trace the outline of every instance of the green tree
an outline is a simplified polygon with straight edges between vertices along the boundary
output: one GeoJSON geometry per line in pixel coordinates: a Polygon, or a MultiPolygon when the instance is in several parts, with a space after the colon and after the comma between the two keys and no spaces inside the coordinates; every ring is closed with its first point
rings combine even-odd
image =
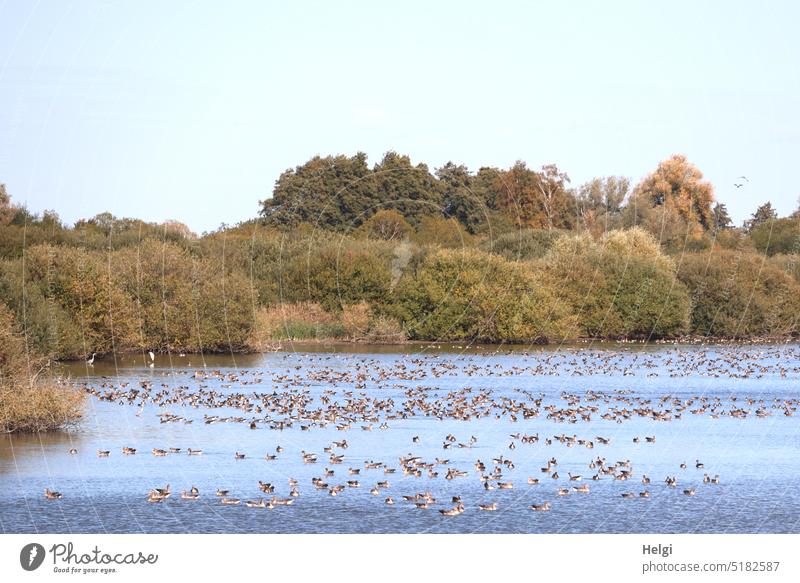
{"type": "Polygon", "coordinates": [[[726,205],[718,202],[714,206],[712,212],[712,228],[714,232],[731,228],[733,224],[733,222],[728,212],[726,205]]]}
{"type": "Polygon", "coordinates": [[[777,212],[769,201],[758,207],[748,220],[744,224],[746,231],[751,233],[756,227],[777,219],[777,212]]]}
{"type": "Polygon", "coordinates": [[[261,215],[270,226],[294,226],[302,222],[336,231],[348,230],[358,226],[374,212],[375,205],[379,200],[376,196],[376,187],[364,153],[360,152],[351,157],[341,156],[314,157],[304,164],[284,172],[276,182],[272,198],[262,201],[261,215]]]}

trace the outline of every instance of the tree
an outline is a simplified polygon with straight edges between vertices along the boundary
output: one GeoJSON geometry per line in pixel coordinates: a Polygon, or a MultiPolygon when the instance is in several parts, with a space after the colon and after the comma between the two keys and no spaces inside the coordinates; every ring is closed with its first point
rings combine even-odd
{"type": "Polygon", "coordinates": [[[284,172],[276,182],[272,198],[262,201],[261,215],[269,225],[287,227],[304,222],[335,231],[347,230],[358,226],[373,213],[377,202],[375,185],[372,179],[372,173],[368,167],[366,154],[359,152],[355,156],[315,157],[302,165],[284,172]]]}
{"type": "Polygon", "coordinates": [[[715,232],[731,228],[733,222],[728,212],[726,204],[717,202],[713,208],[712,213],[712,230],[715,232]]]}
{"type": "Polygon", "coordinates": [[[647,176],[635,189],[635,195],[641,200],[647,201],[651,206],[663,206],[675,208],[684,219],[690,222],[697,222],[705,229],[711,229],[713,225],[713,217],[711,205],[714,199],[712,184],[704,181],[702,172],[682,155],[673,155],[672,157],[660,163],[656,171],[647,176]]]}
{"type": "Polygon", "coordinates": [[[544,165],[541,172],[531,171],[523,161],[518,161],[509,170],[498,175],[494,187],[497,193],[495,200],[498,208],[516,220],[520,226],[551,229],[556,228],[569,228],[574,224],[575,208],[574,201],[571,194],[567,192],[566,186],[569,182],[569,177],[554,165],[544,165]]]}
{"type": "Polygon", "coordinates": [[[11,204],[10,197],[7,193],[5,184],[0,183],[0,227],[10,223],[14,217],[16,210],[11,204]]]}
{"type": "Polygon", "coordinates": [[[604,232],[610,230],[613,221],[620,215],[623,203],[628,195],[630,188],[630,181],[624,177],[611,176],[603,178],[596,178],[578,188],[576,198],[577,213],[586,228],[593,230],[600,226],[604,232]]]}
{"type": "Polygon", "coordinates": [[[485,189],[480,189],[475,179],[470,173],[466,166],[449,162],[435,172],[443,194],[443,214],[447,217],[452,217],[456,219],[472,234],[476,233],[479,227],[487,222],[488,214],[488,202],[485,196],[485,189]]]}
{"type": "Polygon", "coordinates": [[[748,232],[752,232],[757,226],[764,224],[777,218],[777,212],[769,201],[758,207],[749,220],[745,221],[744,227],[748,232]]]}
{"type": "Polygon", "coordinates": [[[386,153],[380,163],[376,164],[373,170],[375,189],[374,197],[385,208],[391,208],[399,212],[413,225],[418,225],[423,216],[436,215],[442,213],[443,199],[440,187],[435,177],[431,174],[425,164],[412,165],[409,157],[391,151],[386,153]]]}

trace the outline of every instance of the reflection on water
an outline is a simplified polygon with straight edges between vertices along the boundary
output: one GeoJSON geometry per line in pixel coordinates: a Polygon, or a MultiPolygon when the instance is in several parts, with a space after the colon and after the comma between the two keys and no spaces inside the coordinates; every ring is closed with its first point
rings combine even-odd
{"type": "Polygon", "coordinates": [[[80,431],[0,437],[0,528],[4,532],[798,532],[800,498],[794,486],[800,476],[796,409],[800,395],[800,352],[796,346],[698,348],[506,349],[408,346],[306,346],[267,355],[158,356],[152,369],[140,355],[63,366],[63,373],[93,388],[80,431]],[[258,481],[274,484],[277,498],[289,498],[289,478],[297,480],[299,494],[292,505],[266,509],[220,505],[218,487],[243,500],[272,497],[258,490],[258,481]],[[146,503],[147,491],[169,484],[173,494],[160,504],[146,503]],[[419,477],[402,474],[399,457],[419,457],[419,477]],[[497,467],[503,475],[486,483],[511,482],[512,489],[485,489],[482,479],[497,467]],[[422,510],[402,498],[427,491],[435,501],[422,510]],[[444,516],[437,511],[454,507],[453,496],[460,496],[466,510],[458,516],[444,516]],[[330,464],[328,446],[346,439],[348,447],[331,450],[344,456],[341,464],[330,464]],[[199,501],[180,500],[180,492],[194,485],[201,491],[199,501]],[[181,448],[181,452],[154,457],[152,448],[181,448]],[[44,488],[61,491],[63,500],[45,500],[44,488]],[[556,457],[558,479],[541,469],[556,457]],[[303,463],[302,451],[317,453],[319,463],[303,463]],[[550,512],[534,512],[528,506],[550,501],[550,512]],[[467,476],[444,479],[449,469],[467,472],[467,476]],[[279,426],[300,409],[304,413],[290,425],[279,426]],[[314,488],[312,478],[323,478],[329,489],[314,488]],[[592,481],[599,467],[617,469],[592,481]],[[669,420],[656,420],[652,412],[669,411],[669,420]],[[665,485],[666,476],[678,477],[678,488],[665,485]],[[498,511],[480,511],[477,505],[494,503],[498,511]],[[705,475],[721,477],[718,484],[703,483],[705,475]],[[185,454],[189,447],[204,450],[200,457],[185,454]],[[330,487],[341,484],[345,490],[331,497],[330,487]],[[122,447],[136,447],[136,455],[122,455],[122,447]],[[572,489],[588,483],[589,494],[572,489]],[[485,471],[476,471],[477,459],[485,463],[485,471]],[[641,484],[643,473],[651,477],[650,485],[641,484]],[[97,457],[100,449],[111,451],[109,457],[97,457]],[[385,464],[370,470],[368,461],[385,464]],[[335,422],[324,416],[337,410],[335,422]],[[630,479],[618,479],[630,467],[630,479]],[[682,493],[694,486],[696,496],[682,493]]]}

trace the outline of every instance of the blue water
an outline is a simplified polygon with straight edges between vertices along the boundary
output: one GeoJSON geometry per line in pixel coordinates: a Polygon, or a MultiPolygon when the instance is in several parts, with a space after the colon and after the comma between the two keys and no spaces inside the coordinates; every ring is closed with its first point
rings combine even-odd
{"type": "Polygon", "coordinates": [[[608,532],[721,533],[795,533],[800,531],[800,430],[797,407],[800,396],[800,350],[796,345],[780,346],[546,348],[534,351],[462,350],[457,347],[332,347],[245,357],[158,356],[152,368],[143,365],[141,355],[65,367],[61,372],[101,395],[120,390],[115,400],[86,396],[86,417],[77,431],[0,437],[0,530],[6,533],[339,532],[578,533],[608,532]],[[288,418],[284,412],[191,404],[193,397],[211,391],[255,404],[286,402],[287,395],[308,400],[307,411],[350,400],[364,404],[347,430],[300,419],[281,431],[268,427],[288,418]],[[279,499],[289,496],[289,477],[297,480],[300,494],[291,505],[265,509],[221,505],[215,491],[220,487],[243,500],[271,497],[258,491],[258,480],[273,483],[279,499]],[[513,460],[513,470],[503,466],[502,481],[513,483],[513,489],[485,491],[474,465],[480,458],[491,472],[496,457],[513,460]],[[632,473],[630,480],[593,479],[589,463],[600,455],[608,466],[628,459],[632,473]],[[431,463],[439,457],[438,477],[402,475],[398,458],[410,454],[431,463]],[[360,488],[347,488],[335,497],[312,486],[311,478],[323,476],[326,467],[336,474],[323,479],[331,486],[359,479],[360,488]],[[454,419],[457,405],[485,395],[482,418],[454,419]],[[148,401],[121,399],[122,392],[139,387],[142,380],[153,384],[148,401]],[[332,465],[322,449],[345,438],[344,463],[332,465]],[[592,407],[588,421],[579,415],[547,418],[552,409],[592,407]],[[421,510],[401,497],[429,491],[436,502],[421,510]],[[173,494],[161,503],[146,503],[147,491],[170,484],[173,494]],[[538,411],[538,416],[526,419],[501,407],[513,402],[538,411]],[[636,413],[647,408],[670,409],[671,420],[663,421],[636,413]],[[455,507],[452,496],[461,496],[465,511],[457,516],[442,516],[437,510],[455,507]],[[558,496],[557,489],[589,483],[590,492],[558,496]],[[594,443],[594,449],[558,442],[559,434],[594,443]],[[558,460],[556,481],[540,470],[552,456],[558,460]],[[180,500],[180,492],[194,485],[200,489],[199,501],[180,500]],[[391,475],[364,466],[369,459],[399,470],[391,475]],[[151,448],[181,447],[181,453],[153,457],[151,448]],[[467,476],[445,480],[448,467],[468,472],[467,476]],[[303,463],[301,451],[317,453],[318,464],[303,463]],[[45,487],[62,492],[61,500],[45,500],[45,487]],[[540,435],[535,444],[510,437],[516,434],[540,435]],[[550,512],[534,512],[528,506],[550,501],[550,512]],[[204,415],[241,419],[204,424],[204,415]],[[376,496],[369,489],[385,479],[391,484],[376,496]],[[703,474],[719,475],[719,484],[703,484],[703,474]],[[161,423],[163,412],[180,416],[179,422],[161,423]],[[496,512],[480,511],[477,505],[497,503],[496,512]],[[194,377],[196,371],[220,371],[206,379],[194,377]],[[263,460],[279,446],[284,448],[275,461],[263,460]],[[407,418],[387,419],[408,405],[407,418]],[[136,447],[137,455],[123,456],[122,446],[136,447]],[[666,486],[665,476],[677,476],[678,487],[666,486]],[[204,450],[203,456],[187,456],[188,447],[204,450]],[[449,433],[457,438],[449,449],[442,448],[449,433]],[[567,480],[568,471],[583,476],[580,482],[567,480]],[[742,419],[729,414],[738,408],[748,411],[742,419]],[[108,458],[97,457],[97,449],[112,450],[108,458]],[[644,473],[653,480],[648,487],[640,482],[644,473]],[[527,485],[528,476],[540,479],[539,485],[527,485]],[[636,493],[636,499],[623,499],[622,492],[636,493]],[[360,468],[360,475],[348,475],[348,468],[360,468]],[[694,486],[694,497],[682,492],[694,486]],[[637,497],[645,489],[651,498],[637,497]],[[611,441],[600,445],[598,435],[611,441]],[[383,503],[391,495],[394,506],[383,503]]]}

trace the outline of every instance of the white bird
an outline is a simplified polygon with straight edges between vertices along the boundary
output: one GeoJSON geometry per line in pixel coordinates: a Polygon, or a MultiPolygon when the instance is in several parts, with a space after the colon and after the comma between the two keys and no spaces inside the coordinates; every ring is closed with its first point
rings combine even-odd
{"type": "Polygon", "coordinates": [[[93,352],[91,358],[86,361],[87,364],[93,366],[93,365],[95,358],[96,353],[93,352]]]}
{"type": "Polygon", "coordinates": [[[154,361],[155,357],[154,353],[152,351],[148,351],[148,352],[151,362],[154,361]]]}

